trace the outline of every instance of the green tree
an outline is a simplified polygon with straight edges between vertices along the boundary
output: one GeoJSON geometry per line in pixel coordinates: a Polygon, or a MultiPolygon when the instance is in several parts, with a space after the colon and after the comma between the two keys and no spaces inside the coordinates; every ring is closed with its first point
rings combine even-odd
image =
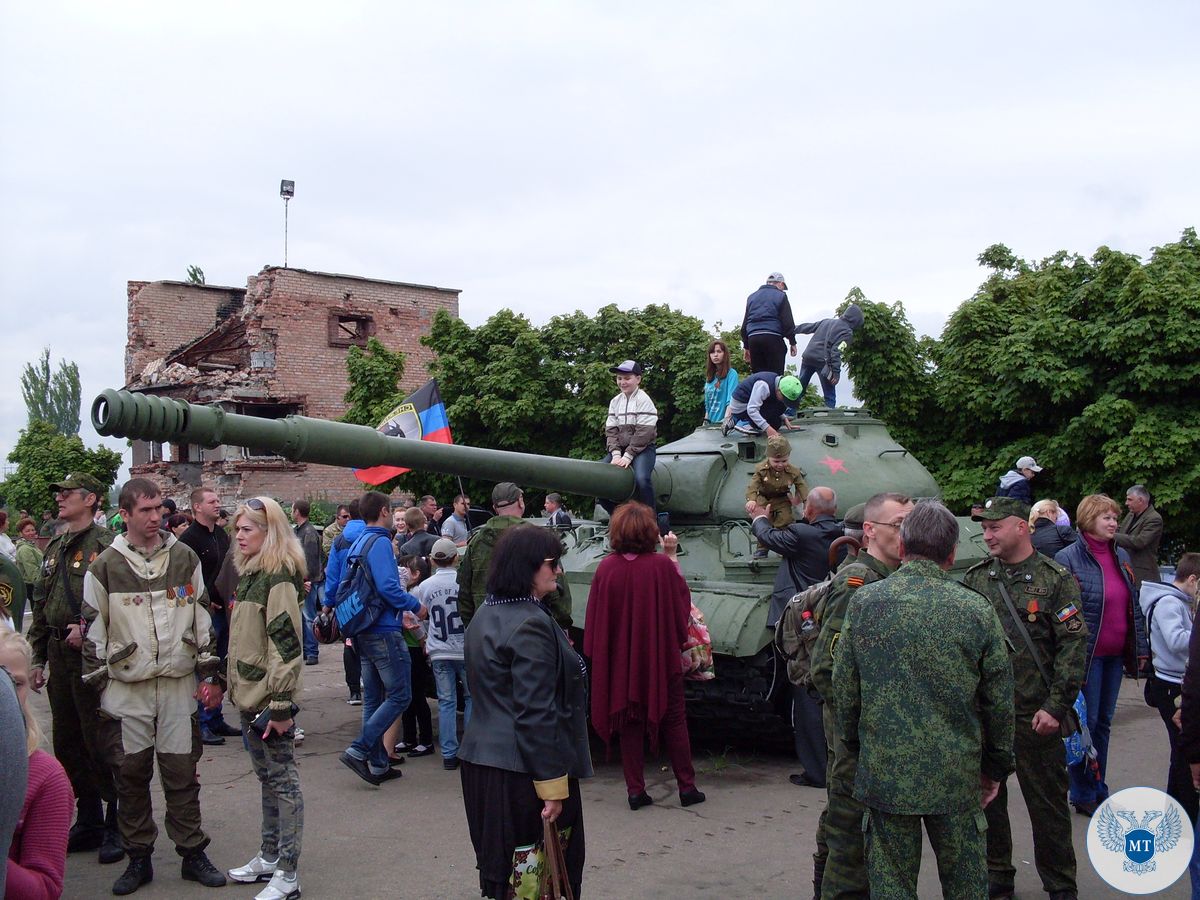
{"type": "Polygon", "coordinates": [[[63,435],[45,420],[33,420],[22,432],[7,459],[18,467],[0,486],[0,491],[10,509],[26,509],[35,515],[53,507],[53,498],[49,486],[72,472],[87,472],[106,485],[113,485],[122,462],[121,454],[105,447],[87,448],[78,435],[63,435]]]}
{"type": "Polygon", "coordinates": [[[992,271],[977,291],[952,314],[939,339],[917,339],[900,306],[863,305],[867,323],[846,356],[858,395],[934,473],[950,506],[964,512],[972,501],[993,494],[999,477],[1023,454],[1032,454],[1045,469],[1033,483],[1035,496],[1053,496],[1070,509],[1084,495],[1102,490],[1120,500],[1129,485],[1143,482],[1152,492],[1176,547],[1200,544],[1200,509],[1185,500],[1200,491],[1200,408],[1194,400],[1200,369],[1194,350],[1194,326],[1200,318],[1200,240],[1190,227],[1177,242],[1154,248],[1148,261],[1101,246],[1089,259],[1062,251],[1035,264],[1017,259],[1001,244],[987,249],[979,260],[992,271]]]}
{"type": "MultiPolygon", "coordinates": [[[[617,392],[609,367],[626,358],[638,359],[647,369],[642,385],[658,405],[660,444],[691,432],[702,419],[704,354],[711,337],[700,320],[658,304],[626,312],[611,304],[591,316],[577,312],[555,317],[541,327],[506,309],[475,327],[440,311],[423,343],[437,354],[429,373],[437,379],[457,444],[596,460],[604,455],[603,425],[609,400],[617,392]]],[[[350,388],[346,395],[348,409],[342,420],[375,426],[403,397],[396,386],[405,369],[403,355],[389,352],[379,342],[369,342],[365,352],[352,350],[348,362],[350,388]]],[[[463,486],[477,505],[487,506],[490,483],[414,471],[381,486],[449,498],[463,486]]],[[[567,498],[578,509],[590,509],[591,498],[567,498]]],[[[740,359],[740,342],[729,342],[736,359],[740,359]]],[[[541,496],[530,495],[528,505],[535,509],[541,496]]]]}
{"type": "Polygon", "coordinates": [[[21,376],[21,388],[30,424],[40,420],[46,422],[63,435],[79,434],[81,394],[78,366],[73,362],[60,361],[57,369],[52,372],[50,364],[50,350],[46,346],[36,363],[26,363],[21,376]]]}
{"type": "Polygon", "coordinates": [[[187,268],[186,279],[188,283],[192,284],[201,285],[205,285],[205,275],[203,269],[195,265],[189,265],[187,268]]]}

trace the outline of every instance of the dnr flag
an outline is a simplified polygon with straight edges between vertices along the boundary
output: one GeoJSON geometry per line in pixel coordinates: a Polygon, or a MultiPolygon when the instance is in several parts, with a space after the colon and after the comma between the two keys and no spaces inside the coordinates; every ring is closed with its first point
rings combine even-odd
{"type": "MultiPolygon", "coordinates": [[[[430,380],[389,413],[376,430],[388,436],[453,444],[447,414],[435,380],[430,380]]],[[[381,465],[363,469],[355,469],[354,474],[360,481],[372,485],[378,485],[410,470],[404,467],[381,465]]]]}

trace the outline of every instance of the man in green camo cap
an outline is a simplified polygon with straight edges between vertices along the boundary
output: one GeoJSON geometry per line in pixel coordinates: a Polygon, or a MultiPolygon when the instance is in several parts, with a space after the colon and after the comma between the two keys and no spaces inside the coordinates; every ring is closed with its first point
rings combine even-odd
{"type": "Polygon", "coordinates": [[[82,680],[83,619],[81,610],[84,577],[91,562],[112,543],[115,534],[92,521],[107,487],[89,473],[74,472],[52,486],[59,518],[66,523],[66,530],[52,539],[45,551],[40,578],[35,584],[29,640],[33,650],[33,666],[29,678],[35,691],[48,682],[44,670],[49,667],[48,693],[53,725],[53,749],[74,788],[78,814],[68,836],[68,852],[98,848],[101,863],[118,862],[124,855],[117,830],[117,806],[112,771],[101,750],[99,718],[99,691],[82,680]],[[108,804],[107,816],[102,809],[102,801],[108,804]]]}
{"type": "MultiPolygon", "coordinates": [[[[992,497],[971,516],[981,524],[990,557],[967,570],[962,583],[989,597],[1013,649],[1011,659],[1015,688],[1015,725],[1014,744],[1017,778],[1030,815],[1036,868],[1050,900],[1070,900],[1077,897],[1076,868],[1067,795],[1068,781],[1060,726],[1072,716],[1073,705],[1084,678],[1087,638],[1078,583],[1068,569],[1036,551],[1031,543],[1027,504],[1013,497],[992,497]]],[[[1017,874],[1012,862],[1012,840],[1006,784],[1001,785],[996,800],[986,808],[989,897],[1012,898],[1017,874]]]]}

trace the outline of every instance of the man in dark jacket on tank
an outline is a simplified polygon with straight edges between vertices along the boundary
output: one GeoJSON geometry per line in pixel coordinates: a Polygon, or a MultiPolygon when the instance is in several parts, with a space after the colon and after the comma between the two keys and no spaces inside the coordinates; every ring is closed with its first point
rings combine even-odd
{"type": "Polygon", "coordinates": [[[802,324],[795,328],[795,334],[813,334],[801,357],[800,381],[805,389],[814,375],[819,378],[826,406],[833,409],[836,405],[836,386],[840,378],[842,355],[863,323],[863,313],[856,304],[850,304],[840,316],[802,324]]]}
{"type": "Polygon", "coordinates": [[[793,357],[798,353],[794,335],[795,327],[789,300],[785,292],[787,287],[782,273],[774,272],[768,276],[765,284],[747,298],[745,314],[741,330],[745,361],[750,363],[753,372],[769,371],[783,376],[785,369],[785,340],[793,357]]]}

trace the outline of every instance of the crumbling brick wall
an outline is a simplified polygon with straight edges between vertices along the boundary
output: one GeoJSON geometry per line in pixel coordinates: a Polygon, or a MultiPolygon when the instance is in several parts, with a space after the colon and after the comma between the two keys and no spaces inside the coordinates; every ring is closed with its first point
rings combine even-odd
{"type": "Polygon", "coordinates": [[[246,291],[240,288],[208,286],[172,281],[130,281],[127,285],[128,307],[127,342],[125,361],[125,384],[131,384],[152,361],[166,356],[209,331],[225,316],[239,309],[246,291]]]}

